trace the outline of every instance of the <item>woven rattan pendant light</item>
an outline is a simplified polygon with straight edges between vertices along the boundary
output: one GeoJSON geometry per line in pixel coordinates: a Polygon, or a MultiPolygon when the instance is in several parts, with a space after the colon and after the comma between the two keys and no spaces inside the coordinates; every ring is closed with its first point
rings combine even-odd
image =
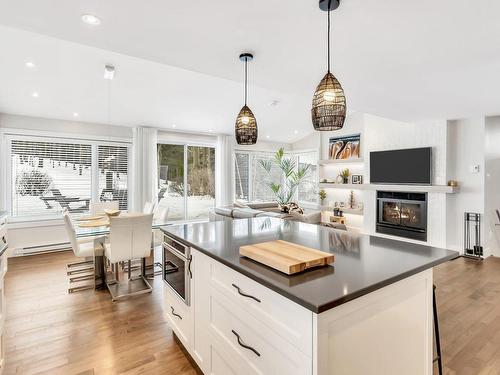
{"type": "Polygon", "coordinates": [[[328,13],[328,35],[327,39],[328,59],[328,69],[326,74],[320,82],[317,87],[313,97],[311,115],[312,113],[312,122],[315,130],[322,131],[328,131],[342,129],[346,115],[346,100],[344,92],[341,85],[334,75],[330,71],[330,11],[335,9],[339,6],[340,0],[320,0],[320,8],[328,13]]]}
{"type": "Polygon", "coordinates": [[[254,115],[250,108],[247,105],[247,63],[253,60],[253,55],[249,53],[244,53],[239,56],[240,60],[244,62],[245,66],[244,100],[244,105],[241,109],[237,117],[235,125],[235,132],[236,140],[239,145],[252,145],[257,142],[258,132],[257,123],[254,115]]]}

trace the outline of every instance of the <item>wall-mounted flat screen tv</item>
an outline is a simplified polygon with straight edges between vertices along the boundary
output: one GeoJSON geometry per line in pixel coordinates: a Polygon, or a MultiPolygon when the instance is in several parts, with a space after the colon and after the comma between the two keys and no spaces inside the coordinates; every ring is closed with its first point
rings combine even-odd
{"type": "Polygon", "coordinates": [[[395,150],[370,152],[370,183],[397,184],[410,184],[431,185],[431,146],[424,148],[419,148],[395,150]]]}

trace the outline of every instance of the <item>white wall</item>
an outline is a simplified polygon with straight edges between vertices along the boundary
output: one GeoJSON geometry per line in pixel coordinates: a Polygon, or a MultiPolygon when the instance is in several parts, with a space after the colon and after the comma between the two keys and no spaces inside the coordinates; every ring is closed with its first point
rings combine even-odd
{"type": "MultiPolygon", "coordinates": [[[[316,131],[313,131],[312,133],[305,137],[291,144],[291,149],[294,151],[303,150],[307,150],[311,149],[318,150],[321,146],[321,133],[316,131]]],[[[311,127],[312,129],[312,124],[311,127]]]]}
{"type": "Polygon", "coordinates": [[[262,151],[275,152],[279,150],[280,148],[284,148],[284,150],[292,150],[291,144],[285,143],[265,141],[259,139],[255,145],[244,146],[246,145],[235,145],[235,150],[254,151],[262,151]]]}
{"type": "Polygon", "coordinates": [[[495,210],[500,208],[500,116],[487,117],[485,121],[485,157],[484,212],[484,221],[483,221],[485,236],[484,241],[486,253],[496,256],[500,256],[500,226],[495,226],[500,222],[497,216],[495,210]]]}
{"type": "MultiPolygon", "coordinates": [[[[448,249],[463,250],[463,232],[464,212],[471,212],[484,213],[484,158],[485,136],[485,118],[480,118],[449,121],[447,127],[447,141],[449,146],[447,152],[447,179],[458,180],[460,190],[458,194],[447,195],[446,209],[447,215],[447,245],[448,249]],[[473,166],[479,166],[479,172],[473,172],[473,166]]],[[[482,236],[484,240],[484,224],[482,236]]]]}
{"type": "Polygon", "coordinates": [[[0,113],[0,128],[7,128],[20,130],[45,131],[62,134],[68,134],[88,136],[99,137],[112,137],[132,139],[132,128],[119,126],[71,121],[60,120],[23,116],[0,113]]]}

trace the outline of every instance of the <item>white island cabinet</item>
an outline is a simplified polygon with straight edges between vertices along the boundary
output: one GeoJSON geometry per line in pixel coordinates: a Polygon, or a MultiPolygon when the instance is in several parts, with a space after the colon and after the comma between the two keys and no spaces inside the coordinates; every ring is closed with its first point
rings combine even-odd
{"type": "Polygon", "coordinates": [[[188,307],[165,283],[165,315],[172,328],[182,343],[204,373],[216,375],[312,375],[365,375],[369,374],[398,375],[432,375],[432,269],[415,274],[370,293],[322,312],[316,313],[277,293],[195,249],[191,249],[192,259],[191,299],[188,307]]]}

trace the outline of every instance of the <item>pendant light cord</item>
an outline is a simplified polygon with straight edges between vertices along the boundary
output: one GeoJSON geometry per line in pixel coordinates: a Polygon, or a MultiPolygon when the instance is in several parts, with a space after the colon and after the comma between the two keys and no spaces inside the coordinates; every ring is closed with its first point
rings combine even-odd
{"type": "Polygon", "coordinates": [[[330,73],[330,17],[331,1],[333,0],[329,0],[328,5],[328,11],[327,20],[328,18],[327,26],[328,30],[327,37],[327,44],[328,62],[328,73],[330,73]]]}
{"type": "Polygon", "coordinates": [[[245,58],[245,88],[244,97],[245,107],[247,104],[247,66],[248,58],[245,58]]]}

